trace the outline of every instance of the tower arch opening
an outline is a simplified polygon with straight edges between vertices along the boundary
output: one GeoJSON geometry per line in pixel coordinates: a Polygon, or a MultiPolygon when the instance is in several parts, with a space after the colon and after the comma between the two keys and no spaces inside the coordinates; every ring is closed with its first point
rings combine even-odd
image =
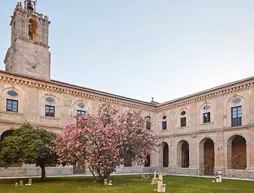
{"type": "Polygon", "coordinates": [[[28,33],[29,31],[28,36],[28,37],[31,41],[32,40],[36,42],[38,41],[38,26],[37,21],[33,19],[29,19],[29,28],[28,33]]]}

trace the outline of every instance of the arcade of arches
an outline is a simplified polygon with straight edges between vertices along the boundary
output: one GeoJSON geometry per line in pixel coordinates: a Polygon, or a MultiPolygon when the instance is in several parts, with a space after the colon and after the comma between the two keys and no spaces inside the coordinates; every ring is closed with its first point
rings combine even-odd
{"type": "MultiPolygon", "coordinates": [[[[247,167],[247,147],[245,138],[239,135],[233,135],[227,142],[227,152],[225,152],[227,155],[228,169],[234,169],[245,170],[247,167]]],[[[200,173],[204,175],[214,175],[214,169],[216,160],[215,157],[215,142],[209,138],[205,138],[200,141],[199,148],[199,161],[200,173]]],[[[178,143],[177,148],[177,168],[188,168],[190,165],[190,157],[189,142],[183,140],[178,143]]],[[[161,146],[162,154],[161,153],[162,159],[162,167],[169,167],[169,147],[167,143],[163,142],[161,146]]]]}

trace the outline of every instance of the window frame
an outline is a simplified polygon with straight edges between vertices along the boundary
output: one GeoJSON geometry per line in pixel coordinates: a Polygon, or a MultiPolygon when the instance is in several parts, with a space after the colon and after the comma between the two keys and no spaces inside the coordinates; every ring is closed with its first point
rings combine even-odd
{"type": "Polygon", "coordinates": [[[187,125],[187,118],[185,117],[181,117],[180,120],[180,127],[186,127],[187,125]],[[183,124],[182,120],[186,120],[183,122],[186,124],[183,124]]]}
{"type": "Polygon", "coordinates": [[[55,117],[56,111],[55,110],[55,106],[51,105],[47,105],[46,103],[45,108],[45,117],[55,117]],[[51,112],[51,108],[53,108],[53,116],[51,116],[52,111],[51,113],[50,110],[51,112]],[[50,114],[47,114],[47,110],[46,112],[47,108],[49,108],[49,112],[48,113],[50,114]]]}
{"type": "Polygon", "coordinates": [[[235,106],[231,107],[231,127],[235,127],[242,126],[242,122],[243,114],[242,105],[238,105],[240,106],[235,106]],[[234,117],[234,109],[236,109],[236,117],[234,117]],[[239,114],[239,109],[241,109],[241,110],[239,114]],[[239,115],[240,114],[240,117],[239,115]]]}
{"type": "Polygon", "coordinates": [[[165,120],[163,121],[162,122],[162,130],[167,130],[167,121],[165,120]]]}
{"type": "Polygon", "coordinates": [[[82,116],[86,114],[86,111],[80,110],[78,109],[76,112],[76,116],[82,116]],[[82,112],[83,114],[80,113],[79,115],[79,112],[82,112]]]}
{"type": "Polygon", "coordinates": [[[152,121],[148,120],[146,122],[146,130],[151,130],[151,122],[152,121]]]}
{"type": "Polygon", "coordinates": [[[7,98],[6,101],[6,110],[7,112],[11,112],[18,113],[19,111],[19,101],[14,99],[11,99],[7,98]],[[13,110],[13,103],[16,102],[17,108],[16,106],[16,111],[13,110]],[[9,104],[8,102],[11,102],[11,109],[8,108],[9,104]]]}
{"type": "Polygon", "coordinates": [[[205,113],[203,113],[203,123],[210,123],[211,122],[211,113],[210,112],[205,112],[205,113]],[[205,115],[208,115],[208,117],[206,118],[205,115]],[[207,119],[207,120],[206,119],[207,119]]]}

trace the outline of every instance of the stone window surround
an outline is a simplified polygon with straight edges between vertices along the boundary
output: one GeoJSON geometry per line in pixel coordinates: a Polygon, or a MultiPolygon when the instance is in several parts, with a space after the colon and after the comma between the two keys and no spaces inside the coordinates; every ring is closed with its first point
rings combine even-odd
{"type": "Polygon", "coordinates": [[[159,126],[159,130],[163,132],[164,131],[168,131],[169,126],[168,128],[169,125],[168,122],[169,122],[168,120],[168,116],[167,113],[163,113],[160,115],[159,126]],[[163,129],[163,122],[166,122],[166,129],[163,129]],[[163,119],[164,115],[166,117],[167,118],[163,119]]]}
{"type": "Polygon", "coordinates": [[[189,122],[189,118],[188,114],[189,116],[187,108],[181,108],[178,112],[176,118],[177,116],[176,120],[177,122],[177,126],[176,127],[180,129],[188,128],[189,122]],[[186,117],[186,126],[183,126],[182,128],[181,123],[181,118],[183,118],[186,117]],[[184,110],[185,111],[185,115],[181,115],[181,114],[184,110]]]}
{"type": "Polygon", "coordinates": [[[242,125],[240,127],[244,125],[247,125],[249,122],[247,118],[247,116],[249,113],[249,108],[247,104],[247,102],[243,97],[238,95],[233,95],[235,96],[229,97],[229,100],[225,101],[225,105],[224,120],[224,125],[227,127],[231,127],[231,108],[234,107],[241,106],[242,108],[242,125]],[[239,98],[241,99],[240,103],[235,104],[231,101],[235,98],[239,98]]]}
{"type": "Polygon", "coordinates": [[[2,112],[15,115],[20,114],[18,115],[23,115],[24,113],[24,104],[25,98],[24,91],[20,88],[16,86],[14,87],[9,87],[3,88],[2,92],[1,93],[0,111],[1,112],[2,112]],[[16,112],[6,111],[7,99],[14,100],[18,101],[18,112],[16,112]],[[14,90],[19,95],[15,96],[12,96],[8,95],[8,91],[11,91],[9,90],[14,90]]]}
{"type": "Polygon", "coordinates": [[[213,124],[214,122],[214,109],[215,109],[213,104],[210,102],[205,102],[204,104],[200,106],[199,113],[199,121],[198,121],[200,125],[204,125],[213,124]],[[203,120],[203,114],[206,113],[207,113],[210,112],[210,122],[204,123],[203,120]],[[207,105],[211,106],[210,107],[210,109],[208,111],[204,110],[204,107],[207,105]]]}
{"type": "Polygon", "coordinates": [[[89,107],[87,102],[81,99],[76,99],[73,101],[72,102],[70,109],[70,114],[76,116],[77,114],[78,109],[80,111],[85,111],[87,114],[89,111],[89,107]],[[83,103],[85,105],[84,108],[80,108],[78,105],[79,103],[83,103]]]}
{"type": "Polygon", "coordinates": [[[60,117],[60,105],[59,100],[60,102],[59,98],[52,94],[45,94],[41,97],[40,102],[40,117],[42,118],[55,119],[59,119],[60,117]],[[45,109],[46,105],[53,106],[55,107],[55,116],[53,117],[45,116],[45,109]],[[55,99],[55,101],[53,102],[47,102],[46,99],[47,97],[51,97],[55,99]]]}

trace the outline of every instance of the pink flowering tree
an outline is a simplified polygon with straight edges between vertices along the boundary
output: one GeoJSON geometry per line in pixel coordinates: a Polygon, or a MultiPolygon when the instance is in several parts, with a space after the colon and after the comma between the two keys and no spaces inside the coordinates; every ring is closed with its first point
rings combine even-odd
{"type": "Polygon", "coordinates": [[[110,176],[110,175],[120,163],[120,159],[125,159],[125,152],[132,153],[131,158],[140,162],[144,162],[146,155],[153,149],[154,136],[148,131],[144,130],[144,120],[142,117],[140,112],[129,111],[119,116],[117,108],[108,103],[99,105],[97,114],[87,114],[83,116],[75,117],[74,118],[75,123],[67,126],[57,137],[57,139],[53,142],[54,146],[53,148],[58,154],[60,163],[65,163],[74,164],[79,161],[89,164],[89,169],[93,175],[97,180],[102,181],[110,176]]]}
{"type": "Polygon", "coordinates": [[[155,144],[155,138],[151,131],[144,129],[145,128],[145,124],[146,122],[144,118],[141,114],[141,111],[137,111],[127,110],[126,112],[121,115],[120,115],[119,119],[118,128],[121,134],[120,143],[121,144],[120,151],[120,157],[126,165],[130,165],[132,161],[134,161],[139,164],[144,164],[144,163],[146,159],[147,155],[149,155],[154,148],[155,144]]]}

